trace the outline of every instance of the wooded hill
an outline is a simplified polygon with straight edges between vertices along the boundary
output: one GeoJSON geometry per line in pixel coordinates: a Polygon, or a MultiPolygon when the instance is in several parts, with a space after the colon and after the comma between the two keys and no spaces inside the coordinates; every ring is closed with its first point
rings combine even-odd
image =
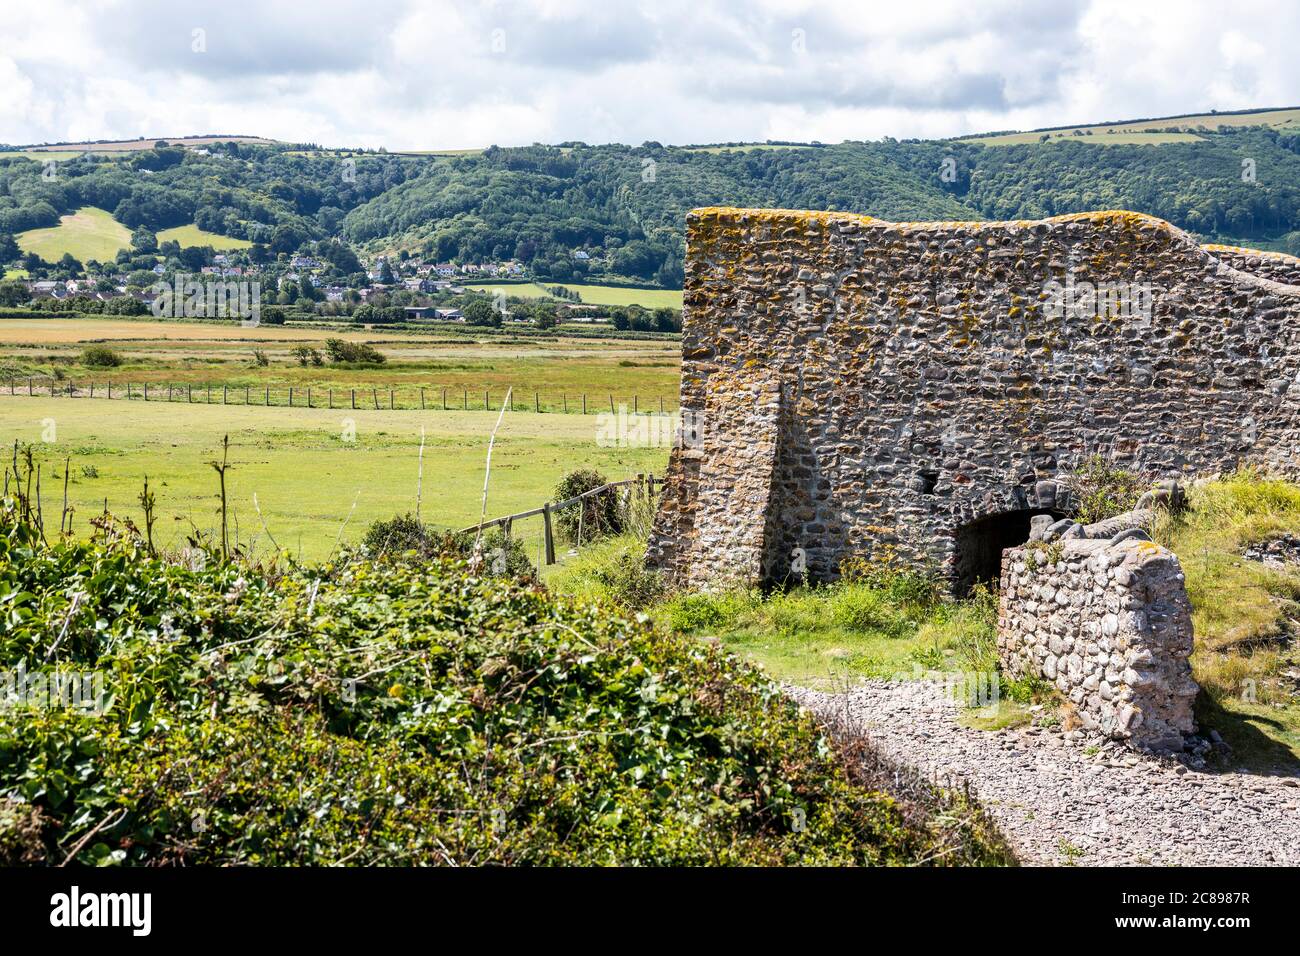
{"type": "Polygon", "coordinates": [[[523,261],[539,276],[560,281],[619,277],[679,288],[685,211],[716,204],[857,211],[892,220],[1032,218],[1069,212],[1122,208],[1158,215],[1211,241],[1230,241],[1300,252],[1300,130],[1256,126],[1197,131],[1198,139],[1150,145],[1103,145],[1104,135],[991,147],[971,140],[882,142],[722,148],[566,144],[485,150],[463,154],[393,154],[240,143],[209,145],[205,154],[172,146],[113,156],[89,156],[60,161],[52,179],[44,165],[22,156],[0,158],[0,235],[56,224],[59,216],[89,205],[109,210],[123,225],[157,230],[192,223],[208,231],[253,241],[273,253],[291,253],[307,242],[335,235],[369,251],[408,250],[444,261],[523,261]]]}

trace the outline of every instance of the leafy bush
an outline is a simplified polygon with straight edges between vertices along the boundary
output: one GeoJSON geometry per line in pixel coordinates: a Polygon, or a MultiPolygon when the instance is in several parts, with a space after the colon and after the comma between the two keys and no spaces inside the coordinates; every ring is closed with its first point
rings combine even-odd
{"type": "Polygon", "coordinates": [[[81,363],[88,367],[110,368],[120,366],[123,362],[122,356],[112,349],[102,345],[92,345],[83,350],[81,357],[81,363]]]}
{"type": "MultiPolygon", "coordinates": [[[[371,523],[361,543],[368,553],[377,557],[402,557],[420,561],[442,558],[470,560],[474,551],[474,535],[470,533],[451,533],[432,528],[409,514],[371,523]]],[[[488,574],[531,582],[536,580],[536,570],[528,558],[525,546],[518,538],[508,538],[500,528],[493,528],[484,532],[478,546],[484,565],[483,571],[488,574]]]]}
{"type": "Polygon", "coordinates": [[[838,585],[833,591],[829,600],[832,621],[839,626],[849,630],[863,632],[875,631],[891,634],[903,633],[907,628],[907,620],[896,602],[892,602],[887,594],[864,585],[847,583],[838,585]]]}
{"type": "Polygon", "coordinates": [[[98,541],[47,545],[8,503],[0,515],[0,585],[7,610],[0,622],[1,659],[104,675],[103,712],[28,703],[0,709],[0,849],[5,861],[136,865],[437,864],[956,864],[1009,862],[1010,854],[967,799],[919,783],[897,791],[897,769],[858,745],[842,749],[768,679],[702,642],[669,636],[604,609],[555,599],[541,590],[470,573],[463,562],[374,562],[345,557],[312,569],[292,566],[269,576],[211,554],[182,566],[148,554],[128,527],[100,518],[98,541]]]}
{"type": "MultiPolygon", "coordinates": [[[[577,542],[580,531],[583,543],[608,535],[619,535],[624,529],[624,514],[617,490],[592,496],[557,513],[555,519],[557,532],[563,540],[577,542]]],[[[578,469],[565,474],[556,487],[552,501],[563,501],[607,484],[609,479],[593,469],[578,469]]]]}
{"type": "Polygon", "coordinates": [[[326,352],[333,363],[348,363],[362,365],[377,365],[386,363],[386,357],[368,344],[348,341],[336,338],[330,338],[325,341],[326,352]]]}

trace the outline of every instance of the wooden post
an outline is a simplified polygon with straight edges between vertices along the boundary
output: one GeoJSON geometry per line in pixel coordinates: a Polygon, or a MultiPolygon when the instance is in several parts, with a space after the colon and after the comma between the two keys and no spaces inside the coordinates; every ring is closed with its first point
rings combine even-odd
{"type": "Polygon", "coordinates": [[[555,564],[555,556],[550,503],[548,502],[543,505],[544,530],[545,550],[545,564],[550,565],[555,564]]]}
{"type": "Polygon", "coordinates": [[[264,402],[265,406],[269,408],[269,385],[265,389],[264,402]]]}
{"type": "Polygon", "coordinates": [[[228,404],[228,386],[223,383],[222,390],[222,404],[224,405],[228,404]]]}
{"type": "Polygon", "coordinates": [[[664,414],[664,401],[662,395],[659,399],[659,411],[661,415],[664,414]]]}
{"type": "Polygon", "coordinates": [[[447,388],[443,386],[442,393],[442,407],[445,412],[447,409],[447,388]]]}
{"type": "Polygon", "coordinates": [[[332,394],[333,392],[332,387],[328,389],[328,396],[329,408],[333,410],[333,399],[332,394]]]}
{"type": "Polygon", "coordinates": [[[587,414],[587,395],[583,392],[582,399],[582,414],[585,415],[587,414]]]}
{"type": "Polygon", "coordinates": [[[424,387],[420,387],[419,391],[420,395],[420,407],[422,411],[425,410],[425,391],[424,387]]]}
{"type": "Polygon", "coordinates": [[[28,380],[29,390],[29,396],[34,396],[34,391],[33,380],[30,376],[28,380]]]}
{"type": "Polygon", "coordinates": [[[484,397],[484,408],[485,410],[489,408],[489,391],[485,388],[484,397]]]}
{"type": "Polygon", "coordinates": [[[245,404],[246,406],[250,404],[250,386],[245,385],[245,404]]]}
{"type": "Polygon", "coordinates": [[[654,492],[655,478],[654,472],[648,474],[648,495],[650,499],[654,498],[655,490],[654,492]]]}
{"type": "Polygon", "coordinates": [[[211,387],[210,383],[205,383],[205,400],[206,404],[211,404],[211,387]]]}
{"type": "Polygon", "coordinates": [[[377,397],[377,388],[372,388],[372,399],[375,410],[378,410],[379,408],[377,397]]]}
{"type": "MultiPolygon", "coordinates": [[[[187,403],[192,403],[192,385],[187,385],[187,403]]],[[[147,383],[145,389],[145,396],[147,401],[147,383]]]]}
{"type": "Polygon", "coordinates": [[[562,394],[563,408],[563,412],[567,415],[567,394],[562,394]]]}
{"type": "Polygon", "coordinates": [[[131,400],[132,396],[131,389],[131,383],[128,382],[128,395],[127,397],[128,401],[131,400]]]}
{"type": "Polygon", "coordinates": [[[173,399],[173,386],[169,382],[168,389],[168,400],[169,404],[173,399]]]}
{"type": "Polygon", "coordinates": [[[390,406],[390,410],[393,410],[394,406],[394,390],[390,388],[389,392],[390,406]]]}
{"type": "Polygon", "coordinates": [[[294,387],[290,386],[288,392],[288,403],[289,407],[293,407],[293,399],[294,387]]]}
{"type": "Polygon", "coordinates": [[[351,407],[354,411],[356,408],[355,387],[351,391],[351,407]]]}
{"type": "Polygon", "coordinates": [[[306,403],[308,408],[312,407],[311,387],[309,386],[307,389],[306,403]]]}
{"type": "Polygon", "coordinates": [[[89,393],[88,397],[93,399],[94,395],[94,384],[92,379],[89,386],[89,393]]]}
{"type": "Polygon", "coordinates": [[[614,400],[611,392],[609,398],[610,408],[611,414],[615,413],[615,409],[614,400]]]}
{"type": "Polygon", "coordinates": [[[467,400],[468,392],[467,387],[463,387],[463,409],[467,411],[467,400]]]}
{"type": "Polygon", "coordinates": [[[535,412],[540,413],[540,404],[539,393],[535,391],[535,412]]]}
{"type": "Polygon", "coordinates": [[[144,401],[148,402],[148,386],[146,381],[143,386],[143,397],[144,401]]]}
{"type": "Polygon", "coordinates": [[[112,395],[111,391],[112,387],[112,382],[110,381],[107,385],[107,396],[111,401],[112,395]]]}
{"type": "Polygon", "coordinates": [[[639,412],[639,401],[638,396],[634,395],[634,405],[633,410],[634,414],[639,412]]]}

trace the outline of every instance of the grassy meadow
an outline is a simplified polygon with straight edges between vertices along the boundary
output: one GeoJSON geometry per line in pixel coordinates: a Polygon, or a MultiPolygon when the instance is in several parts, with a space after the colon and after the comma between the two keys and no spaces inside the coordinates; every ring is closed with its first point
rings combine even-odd
{"type": "Polygon", "coordinates": [[[208,246],[218,251],[251,247],[252,243],[247,240],[230,237],[204,230],[193,224],[165,229],[157,233],[157,239],[160,244],[171,241],[177,241],[181,247],[197,247],[208,246]]]}
{"type": "MultiPolygon", "coordinates": [[[[263,554],[277,547],[307,559],[323,559],[340,538],[355,541],[372,521],[415,510],[422,428],[424,440],[421,516],[429,523],[450,529],[471,525],[479,519],[487,449],[497,412],[350,411],[296,408],[38,398],[0,398],[0,439],[32,446],[42,469],[42,496],[47,525],[61,513],[65,469],[69,503],[75,510],[74,529],[83,535],[104,507],[143,526],[139,497],[146,474],[157,499],[156,542],[178,547],[192,531],[210,532],[219,527],[219,484],[211,462],[221,460],[223,436],[230,436],[230,470],[226,478],[232,527],[240,542],[263,554]]],[[[506,413],[494,445],[488,503],[489,517],[530,509],[546,501],[565,472],[581,466],[598,468],[613,481],[665,467],[667,448],[606,449],[597,445],[597,416],[506,413]]],[[[520,526],[520,537],[536,536],[540,527],[520,526]]]]}
{"type": "Polygon", "coordinates": [[[112,261],[119,249],[130,247],[131,231],[115,220],[109,212],[86,205],[71,215],[61,216],[59,226],[31,230],[17,234],[15,238],[24,252],[34,252],[46,261],[57,261],[67,252],[83,262],[89,259],[112,261]]]}
{"type": "Polygon", "coordinates": [[[472,281],[463,283],[466,288],[485,289],[501,288],[509,295],[537,299],[551,297],[546,288],[559,285],[572,292],[578,293],[583,304],[610,306],[638,305],[648,309],[663,307],[681,309],[683,303],[681,290],[646,289],[594,284],[570,283],[553,283],[544,285],[537,283],[507,283],[487,281],[472,281]]]}

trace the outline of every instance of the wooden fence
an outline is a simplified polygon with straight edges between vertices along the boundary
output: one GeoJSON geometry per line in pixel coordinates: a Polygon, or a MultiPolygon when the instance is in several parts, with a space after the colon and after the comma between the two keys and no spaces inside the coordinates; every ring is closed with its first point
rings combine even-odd
{"type": "MultiPolygon", "coordinates": [[[[28,378],[23,386],[15,378],[9,381],[9,395],[92,398],[272,407],[288,407],[353,410],[499,410],[492,402],[492,389],[482,389],[482,404],[477,401],[479,393],[477,389],[431,386],[419,387],[319,388],[290,386],[279,388],[205,384],[163,385],[137,384],[50,382],[37,384],[35,378],[28,378]]],[[[587,393],[561,394],[559,404],[552,398],[543,404],[540,391],[535,391],[533,404],[512,399],[510,411],[523,411],[589,414],[603,412],[607,406],[611,413],[617,413],[616,396],[610,392],[592,399],[587,393]]],[[[643,411],[640,396],[632,395],[628,406],[632,412],[667,414],[670,409],[662,396],[647,402],[643,411]]]]}
{"type": "Polygon", "coordinates": [[[586,499],[624,487],[636,486],[638,497],[651,501],[656,493],[656,483],[662,491],[663,479],[657,479],[653,473],[638,473],[635,478],[611,482],[558,502],[546,502],[537,508],[488,520],[462,529],[460,533],[473,533],[500,525],[508,537],[514,522],[541,515],[543,521],[545,565],[555,565],[555,536],[553,528],[553,515],[586,499]]]}

